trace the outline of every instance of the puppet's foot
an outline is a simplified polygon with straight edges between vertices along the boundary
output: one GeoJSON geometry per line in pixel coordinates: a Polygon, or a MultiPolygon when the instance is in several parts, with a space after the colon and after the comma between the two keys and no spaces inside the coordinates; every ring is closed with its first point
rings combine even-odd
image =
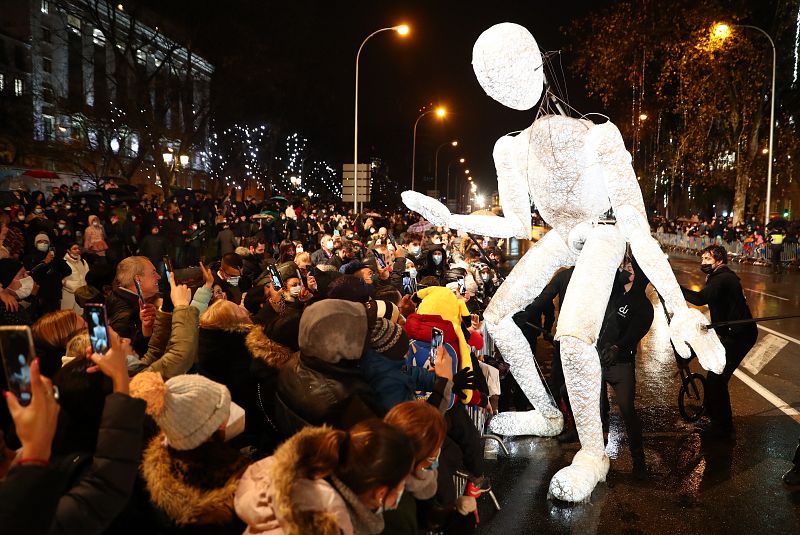
{"type": "Polygon", "coordinates": [[[529,410],[531,411],[509,412],[504,412],[494,416],[489,423],[489,431],[492,433],[507,436],[517,436],[530,435],[547,437],[559,435],[563,429],[563,417],[561,413],[556,410],[554,416],[550,418],[543,416],[542,412],[537,410],[529,410]]]}
{"type": "Polygon", "coordinates": [[[590,453],[581,449],[575,456],[571,465],[561,469],[554,475],[549,487],[549,495],[557,499],[574,503],[587,501],[598,482],[605,480],[610,464],[608,456],[604,453],[590,453]]]}

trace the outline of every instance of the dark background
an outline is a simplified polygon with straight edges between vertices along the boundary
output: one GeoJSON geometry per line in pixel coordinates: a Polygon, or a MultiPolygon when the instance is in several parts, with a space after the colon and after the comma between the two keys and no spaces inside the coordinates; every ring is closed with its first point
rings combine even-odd
{"type": "MultiPolygon", "coordinates": [[[[291,131],[299,131],[337,168],[352,159],[355,54],[363,38],[379,28],[405,23],[412,29],[406,38],[387,31],[372,38],[364,47],[360,60],[359,109],[359,161],[378,155],[389,164],[390,176],[406,187],[410,182],[412,126],[425,105],[445,105],[449,113],[444,121],[428,115],[419,124],[417,138],[417,170],[418,190],[433,186],[419,181],[424,175],[433,176],[433,152],[439,144],[458,138],[459,149],[443,148],[440,153],[439,172],[442,179],[449,161],[463,155],[482,193],[488,193],[497,187],[491,153],[495,140],[508,132],[524,128],[534,120],[536,110],[521,112],[507,109],[484,94],[471,71],[472,46],[482,31],[499,22],[515,22],[529,28],[544,52],[562,50],[567,41],[561,30],[569,21],[609,4],[609,0],[522,1],[429,1],[395,2],[373,1],[290,1],[228,0],[222,1],[144,0],[140,3],[169,21],[164,30],[177,32],[216,65],[214,94],[218,124],[276,122],[291,131]]],[[[581,81],[569,73],[570,58],[565,54],[551,58],[558,74],[563,65],[562,96],[582,112],[603,111],[586,99],[581,81]]]]}

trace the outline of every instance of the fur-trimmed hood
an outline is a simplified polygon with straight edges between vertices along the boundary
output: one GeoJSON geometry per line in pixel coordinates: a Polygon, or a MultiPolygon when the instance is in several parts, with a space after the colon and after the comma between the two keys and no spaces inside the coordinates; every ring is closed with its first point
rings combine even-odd
{"type": "Polygon", "coordinates": [[[256,325],[247,335],[245,342],[247,348],[254,358],[262,361],[268,365],[275,368],[281,368],[290,360],[294,353],[290,348],[272,340],[265,334],[262,328],[256,325]]]}
{"type": "Polygon", "coordinates": [[[299,464],[303,443],[314,437],[328,432],[328,428],[305,428],[297,433],[277,449],[274,455],[251,465],[242,477],[235,495],[235,507],[237,515],[249,525],[244,534],[295,535],[313,534],[318,535],[354,535],[380,533],[384,527],[382,515],[369,511],[350,490],[334,477],[330,478],[332,483],[325,479],[312,480],[305,477],[304,469],[299,464]]]}
{"type": "Polygon", "coordinates": [[[208,442],[189,452],[178,452],[164,445],[164,436],[161,434],[152,439],[144,453],[141,469],[152,503],[177,526],[200,525],[223,525],[238,521],[234,513],[233,500],[238,483],[250,460],[224,443],[208,442]]]}

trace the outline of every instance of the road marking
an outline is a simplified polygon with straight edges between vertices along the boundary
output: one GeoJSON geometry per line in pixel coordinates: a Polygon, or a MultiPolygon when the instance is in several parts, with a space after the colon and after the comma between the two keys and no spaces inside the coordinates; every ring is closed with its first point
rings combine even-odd
{"type": "Polygon", "coordinates": [[[752,292],[757,293],[771,297],[786,301],[789,301],[790,299],[772,294],[764,292],[759,291],[754,289],[747,288],[743,288],[746,290],[752,292]]]}
{"type": "Polygon", "coordinates": [[[741,365],[753,375],[757,375],[790,341],[771,334],[767,334],[748,352],[741,365]]]}
{"type": "Polygon", "coordinates": [[[759,383],[740,370],[736,369],[733,373],[739,379],[782,412],[800,424],[800,413],[780,398],[764,387],[759,383]]]}
{"type": "Polygon", "coordinates": [[[771,329],[758,324],[758,328],[764,331],[775,335],[795,343],[796,344],[800,345],[800,340],[771,329]]]}

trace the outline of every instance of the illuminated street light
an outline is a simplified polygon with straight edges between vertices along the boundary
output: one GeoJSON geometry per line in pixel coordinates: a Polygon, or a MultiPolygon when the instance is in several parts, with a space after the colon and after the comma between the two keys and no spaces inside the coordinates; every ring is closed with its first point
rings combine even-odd
{"type": "Polygon", "coordinates": [[[765,155],[769,153],[769,149],[767,148],[763,148],[761,152],[765,155]]]}
{"type": "Polygon", "coordinates": [[[477,207],[482,208],[485,206],[485,196],[483,195],[477,195],[476,193],[475,198],[475,202],[477,207]]]}
{"type": "Polygon", "coordinates": [[[641,115],[640,113],[639,119],[640,121],[644,121],[648,119],[648,115],[646,113],[642,113],[641,115]]]}
{"type": "Polygon", "coordinates": [[[180,155],[179,158],[180,163],[182,167],[186,167],[189,163],[189,156],[187,155],[180,155]]]}
{"type": "Polygon", "coordinates": [[[723,41],[732,35],[731,27],[753,29],[764,35],[770,43],[772,50],[772,73],[771,92],[769,142],[769,146],[763,154],[769,154],[767,177],[767,187],[765,205],[765,226],[769,223],[771,196],[774,130],[775,120],[774,115],[775,111],[776,83],[776,48],[773,40],[767,32],[757,26],[749,25],[741,25],[737,24],[732,26],[724,23],[717,23],[712,31],[712,36],[716,39],[723,41]]]}
{"type": "Polygon", "coordinates": [[[459,161],[461,163],[465,163],[465,158],[460,158],[459,161]]]}
{"type": "Polygon", "coordinates": [[[427,115],[434,113],[440,118],[444,118],[447,112],[445,108],[440,106],[434,110],[428,110],[419,115],[414,124],[413,132],[412,155],[412,166],[411,189],[413,192],[415,188],[415,174],[416,152],[416,137],[417,127],[420,120],[427,115]]]}
{"type": "Polygon", "coordinates": [[[468,175],[470,174],[470,170],[469,169],[465,169],[464,173],[468,175]]]}
{"type": "Polygon", "coordinates": [[[364,39],[358,49],[356,57],[355,68],[355,95],[354,118],[354,166],[353,170],[354,174],[354,212],[358,212],[358,118],[358,94],[359,64],[360,54],[362,49],[368,40],[377,34],[386,31],[395,31],[398,35],[404,36],[408,34],[410,30],[409,26],[405,24],[382,28],[373,32],[364,39]]]}
{"type": "Polygon", "coordinates": [[[435,153],[435,177],[434,190],[437,191],[437,196],[440,196],[438,192],[438,159],[439,151],[444,147],[448,145],[448,144],[453,147],[458,147],[458,140],[452,140],[454,141],[442,143],[436,150],[435,153]]]}
{"type": "Polygon", "coordinates": [[[162,154],[162,158],[164,162],[166,165],[170,165],[173,161],[173,154],[170,152],[166,152],[162,154]]]}

